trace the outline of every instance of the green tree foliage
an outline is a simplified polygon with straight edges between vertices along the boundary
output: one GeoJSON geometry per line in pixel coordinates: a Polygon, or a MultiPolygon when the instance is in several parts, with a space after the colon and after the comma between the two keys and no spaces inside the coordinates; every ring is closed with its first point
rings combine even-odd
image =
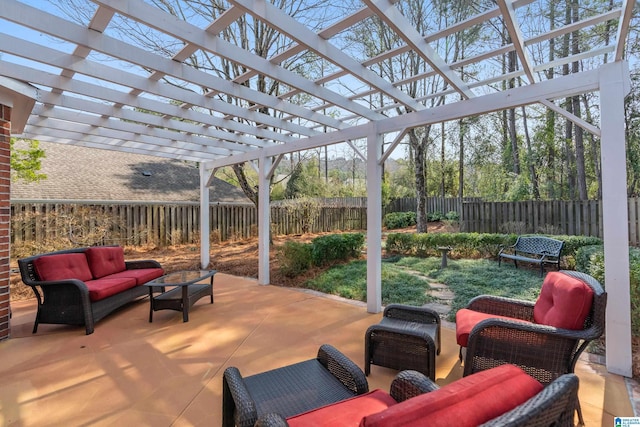
{"type": "Polygon", "coordinates": [[[37,182],[46,179],[46,174],[40,173],[41,167],[41,160],[46,157],[45,152],[39,146],[39,141],[35,140],[29,140],[10,138],[10,162],[12,178],[26,181],[27,182],[37,182]]]}
{"type": "Polygon", "coordinates": [[[323,179],[318,174],[317,162],[312,160],[304,163],[297,163],[287,183],[284,193],[284,199],[292,199],[304,197],[324,197],[326,194],[326,184],[323,179]]]}

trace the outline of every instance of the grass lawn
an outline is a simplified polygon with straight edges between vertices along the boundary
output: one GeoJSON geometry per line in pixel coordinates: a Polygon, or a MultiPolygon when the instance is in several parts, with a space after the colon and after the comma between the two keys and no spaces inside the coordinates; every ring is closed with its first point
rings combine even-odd
{"type": "MultiPolygon", "coordinates": [[[[393,257],[382,261],[382,304],[399,303],[414,305],[422,305],[434,300],[429,294],[430,282],[444,283],[454,295],[449,320],[453,320],[457,310],[465,306],[471,298],[483,294],[487,294],[533,301],[537,299],[542,282],[537,270],[516,269],[511,265],[498,266],[497,262],[486,260],[465,259],[459,260],[449,260],[447,269],[440,269],[440,258],[393,257]]],[[[361,260],[333,267],[317,277],[306,282],[303,287],[355,300],[366,301],[366,261],[361,260]]]]}

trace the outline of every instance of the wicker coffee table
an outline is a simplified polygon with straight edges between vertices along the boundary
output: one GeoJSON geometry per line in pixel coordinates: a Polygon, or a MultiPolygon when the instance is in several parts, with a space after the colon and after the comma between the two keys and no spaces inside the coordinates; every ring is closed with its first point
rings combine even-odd
{"type": "Polygon", "coordinates": [[[213,280],[217,270],[195,270],[193,271],[180,271],[168,274],[145,284],[149,288],[150,306],[149,322],[152,322],[154,311],[167,309],[183,312],[183,322],[188,322],[189,318],[189,310],[201,297],[210,296],[211,305],[214,301],[213,294],[213,280]],[[197,283],[209,278],[209,283],[202,284],[197,283]],[[165,291],[166,287],[171,287],[171,289],[165,291]],[[153,295],[159,291],[160,295],[153,295]]]}

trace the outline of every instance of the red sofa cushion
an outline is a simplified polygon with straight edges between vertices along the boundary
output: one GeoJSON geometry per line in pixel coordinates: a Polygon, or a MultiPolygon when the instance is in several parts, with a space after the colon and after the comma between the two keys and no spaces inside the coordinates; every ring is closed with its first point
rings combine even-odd
{"type": "Polygon", "coordinates": [[[164,274],[164,270],[161,268],[146,268],[144,269],[135,269],[127,270],[117,273],[112,274],[107,278],[119,278],[123,277],[136,279],[136,285],[141,285],[159,277],[164,274]]]}
{"type": "Polygon", "coordinates": [[[593,301],[593,290],[586,284],[577,278],[560,272],[549,272],[544,280],[539,297],[534,307],[534,322],[565,329],[578,330],[582,329],[586,318],[590,312],[593,301]]]}
{"type": "Polygon", "coordinates": [[[88,263],[94,279],[98,279],[108,275],[120,272],[126,270],[123,248],[118,246],[105,246],[101,247],[91,247],[86,250],[86,255],[88,263]]]}
{"type": "Polygon", "coordinates": [[[84,253],[69,253],[67,254],[59,254],[43,256],[36,258],[33,262],[35,270],[39,278],[44,281],[53,281],[69,279],[77,279],[83,281],[92,279],[92,274],[88,264],[87,259],[84,253]]]}
{"type": "Polygon", "coordinates": [[[89,296],[91,301],[98,301],[106,298],[136,286],[136,282],[134,278],[126,278],[105,278],[94,280],[90,280],[85,282],[89,290],[89,296]]]}
{"type": "Polygon", "coordinates": [[[423,426],[436,427],[443,426],[470,427],[479,425],[497,417],[523,403],[541,391],[543,387],[539,382],[514,365],[504,365],[476,373],[449,384],[436,391],[420,395],[397,404],[381,412],[367,416],[360,422],[360,427],[383,427],[392,426],[396,427],[423,426]]]}
{"type": "Polygon", "coordinates": [[[467,309],[460,309],[456,314],[456,339],[459,346],[467,347],[469,335],[475,325],[486,319],[497,319],[495,318],[510,320],[515,320],[523,322],[527,322],[522,320],[501,316],[479,312],[467,309]]]}
{"type": "Polygon", "coordinates": [[[357,426],[362,418],[364,416],[382,411],[389,407],[397,403],[389,394],[382,390],[377,389],[368,393],[330,405],[329,405],[288,418],[287,421],[290,427],[338,427],[357,426]]]}

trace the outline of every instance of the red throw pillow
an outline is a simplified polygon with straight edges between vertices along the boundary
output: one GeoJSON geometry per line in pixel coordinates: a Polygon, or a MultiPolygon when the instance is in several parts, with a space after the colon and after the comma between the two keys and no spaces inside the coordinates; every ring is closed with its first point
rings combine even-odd
{"type": "Polygon", "coordinates": [[[87,262],[87,259],[84,253],[70,253],[66,254],[59,254],[42,256],[34,260],[34,268],[40,280],[47,281],[53,281],[69,279],[77,279],[83,281],[92,280],[92,275],[87,262]]]}
{"type": "Polygon", "coordinates": [[[586,284],[579,279],[561,272],[549,272],[544,280],[539,297],[534,307],[534,319],[535,323],[566,329],[579,330],[583,328],[585,320],[591,309],[593,301],[593,290],[586,284]]]}
{"type": "Polygon", "coordinates": [[[97,247],[92,247],[87,249],[86,254],[87,260],[93,276],[93,278],[98,279],[111,274],[120,272],[126,270],[123,248],[119,246],[99,246],[97,247]]]}
{"type": "Polygon", "coordinates": [[[290,427],[355,427],[364,416],[385,410],[388,407],[396,404],[396,401],[387,393],[381,390],[377,389],[367,393],[349,399],[306,412],[302,414],[287,418],[287,422],[290,427]]]}
{"type": "Polygon", "coordinates": [[[541,391],[543,387],[539,382],[514,365],[502,365],[498,367],[476,373],[449,384],[438,390],[420,395],[397,404],[381,412],[367,416],[360,422],[360,427],[417,427],[422,426],[437,427],[441,426],[472,427],[482,424],[499,416],[523,403],[541,391]]]}

